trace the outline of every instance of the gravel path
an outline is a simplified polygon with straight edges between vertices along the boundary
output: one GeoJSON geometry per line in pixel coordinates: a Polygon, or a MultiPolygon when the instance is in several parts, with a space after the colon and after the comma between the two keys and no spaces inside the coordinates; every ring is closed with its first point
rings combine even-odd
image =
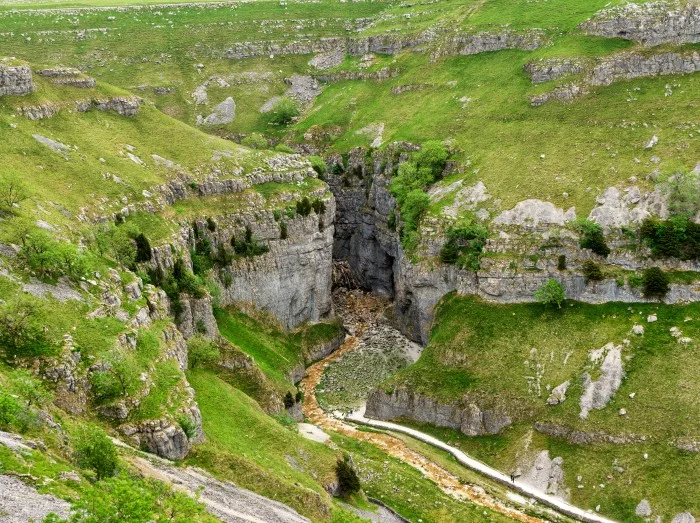
{"type": "Polygon", "coordinates": [[[378,315],[382,314],[388,303],[372,295],[355,291],[347,294],[347,301],[342,302],[342,307],[335,303],[336,312],[342,317],[350,333],[341,347],[326,358],[309,367],[301,383],[301,387],[304,392],[303,410],[305,418],[311,423],[323,430],[331,430],[360,441],[371,443],[384,452],[419,470],[425,478],[433,482],[447,494],[459,500],[472,502],[503,514],[515,521],[527,523],[543,523],[542,519],[528,515],[513,507],[491,496],[481,488],[463,484],[460,479],[417,452],[409,448],[401,439],[387,434],[361,431],[342,420],[331,415],[320,408],[315,396],[315,389],[320,381],[326,366],[356,349],[364,331],[364,326],[372,324],[378,315]]]}
{"type": "Polygon", "coordinates": [[[226,523],[312,523],[308,519],[302,516],[290,507],[237,486],[231,483],[218,480],[203,470],[191,467],[174,467],[165,460],[158,458],[134,457],[128,458],[142,473],[170,484],[176,489],[195,497],[195,493],[200,493],[199,501],[204,504],[208,512],[226,523]]]}
{"type": "Polygon", "coordinates": [[[0,523],[27,523],[35,521],[42,521],[48,514],[53,512],[64,518],[68,516],[70,504],[51,495],[40,494],[32,487],[26,484],[16,477],[5,475],[0,475],[0,523]]]}

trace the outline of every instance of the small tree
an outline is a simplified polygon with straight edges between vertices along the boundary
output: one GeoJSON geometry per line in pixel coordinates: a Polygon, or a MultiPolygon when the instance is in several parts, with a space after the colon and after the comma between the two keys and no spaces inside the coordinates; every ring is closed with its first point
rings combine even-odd
{"type": "Polygon", "coordinates": [[[43,387],[41,381],[35,378],[25,369],[17,369],[11,373],[11,388],[25,401],[27,406],[35,406],[40,407],[47,403],[51,398],[51,394],[46,391],[43,387]]]}
{"type": "Polygon", "coordinates": [[[280,97],[275,103],[270,113],[270,123],[277,125],[286,125],[289,123],[300,114],[295,102],[288,97],[280,97]]]}
{"type": "Polygon", "coordinates": [[[0,306],[0,351],[4,352],[4,356],[9,359],[18,357],[33,356],[44,354],[52,349],[53,345],[47,337],[45,330],[39,326],[43,315],[37,299],[27,296],[18,296],[0,306]]]}
{"type": "Polygon", "coordinates": [[[78,429],[71,439],[75,450],[75,457],[77,462],[81,467],[91,469],[95,471],[98,480],[113,476],[116,470],[118,463],[118,456],[114,445],[105,432],[100,428],[94,425],[86,424],[78,429]]]}
{"type": "Polygon", "coordinates": [[[288,391],[285,395],[283,400],[285,409],[288,409],[294,406],[295,402],[295,401],[294,397],[290,391],[288,391]]]}
{"type": "Polygon", "coordinates": [[[152,257],[152,252],[149,240],[147,238],[143,233],[139,233],[134,239],[136,245],[136,249],[135,262],[143,262],[150,261],[152,257]]]}
{"type": "Polygon", "coordinates": [[[23,201],[29,198],[29,193],[25,186],[21,181],[18,175],[14,174],[6,174],[0,178],[0,209],[7,212],[12,212],[14,207],[23,201]]]}
{"type": "Polygon", "coordinates": [[[643,274],[643,295],[647,298],[656,298],[660,300],[667,295],[669,288],[669,279],[667,274],[657,267],[652,267],[645,270],[643,274]]]}
{"type": "Polygon", "coordinates": [[[219,361],[221,354],[217,344],[213,341],[200,334],[195,334],[187,340],[189,368],[193,368],[215,364],[219,361]]]}
{"type": "Polygon", "coordinates": [[[537,290],[534,295],[537,301],[546,305],[555,304],[560,308],[562,303],[566,298],[565,291],[561,283],[553,278],[551,278],[537,290]]]}
{"type": "Polygon", "coordinates": [[[361,487],[360,481],[354,469],[351,464],[348,456],[346,455],[343,459],[339,459],[336,464],[336,473],[338,481],[339,490],[342,496],[346,497],[360,491],[361,487]]]}

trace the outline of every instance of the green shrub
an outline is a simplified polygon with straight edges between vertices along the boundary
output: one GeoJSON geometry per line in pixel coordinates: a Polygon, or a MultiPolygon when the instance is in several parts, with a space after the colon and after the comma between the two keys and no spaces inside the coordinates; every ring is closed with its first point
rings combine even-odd
{"type": "Polygon", "coordinates": [[[90,379],[95,395],[100,399],[104,401],[119,397],[124,397],[134,392],[137,387],[139,382],[138,378],[140,370],[132,354],[115,349],[106,355],[103,366],[105,370],[100,370],[92,373],[90,379]]]}
{"type": "Polygon", "coordinates": [[[236,255],[249,258],[267,253],[269,251],[269,247],[265,245],[259,244],[257,240],[254,236],[250,227],[246,227],[243,240],[238,240],[234,237],[232,237],[231,242],[234,248],[236,255]]]}
{"type": "Polygon", "coordinates": [[[275,103],[270,113],[270,123],[277,125],[286,125],[289,123],[300,114],[295,102],[288,97],[280,97],[275,103]]]}
{"type": "Polygon", "coordinates": [[[325,212],[326,208],[326,206],[323,200],[319,198],[315,198],[312,203],[312,207],[315,213],[320,215],[321,214],[325,212]]]}
{"type": "Polygon", "coordinates": [[[676,215],[665,221],[650,219],[644,220],[640,229],[640,237],[650,248],[654,257],[659,258],[676,258],[684,260],[690,260],[700,258],[700,225],[694,223],[688,216],[676,215]]]}
{"type": "Polygon", "coordinates": [[[652,267],[645,270],[643,274],[643,296],[647,298],[654,298],[661,299],[666,296],[669,290],[669,276],[657,267],[652,267]]]}
{"type": "Polygon", "coordinates": [[[462,268],[473,270],[478,270],[480,257],[488,235],[488,230],[483,225],[475,223],[471,223],[463,226],[451,228],[447,231],[446,241],[440,252],[440,258],[443,263],[454,264],[462,268]]]}
{"type": "Polygon", "coordinates": [[[562,271],[567,269],[566,256],[562,254],[558,256],[558,260],[557,267],[558,270],[562,271]]]}
{"type": "Polygon", "coordinates": [[[591,260],[586,260],[583,265],[582,271],[586,283],[593,281],[600,281],[604,279],[604,276],[600,266],[591,260]]]}
{"type": "Polygon", "coordinates": [[[295,403],[294,397],[290,391],[289,392],[288,390],[283,399],[283,401],[285,409],[288,409],[293,407],[295,403]]]}
{"type": "Polygon", "coordinates": [[[75,458],[78,465],[84,468],[92,469],[96,474],[98,480],[113,476],[118,466],[118,458],[114,444],[102,429],[92,424],[84,424],[76,430],[71,439],[75,452],[75,458]]]}
{"type": "Polygon", "coordinates": [[[694,172],[678,172],[668,181],[669,189],[668,204],[671,215],[675,215],[682,216],[686,218],[693,218],[700,210],[700,173],[694,172]]]}
{"type": "Polygon", "coordinates": [[[187,339],[188,357],[189,368],[196,368],[200,366],[208,366],[216,364],[220,360],[221,354],[218,345],[213,341],[200,334],[196,334],[187,339]]]}
{"type": "Polygon", "coordinates": [[[215,232],[217,228],[217,225],[215,221],[211,217],[207,217],[206,219],[207,225],[207,229],[211,232],[215,232]]]}
{"type": "Polygon", "coordinates": [[[429,141],[424,143],[421,149],[413,154],[412,159],[420,170],[422,168],[429,170],[434,178],[440,177],[445,167],[449,154],[446,147],[440,141],[429,141]]]}
{"type": "Polygon", "coordinates": [[[30,232],[22,240],[22,247],[20,255],[32,271],[36,272],[39,278],[57,278],[64,276],[77,281],[87,275],[89,266],[85,253],[77,246],[71,243],[54,241],[46,231],[36,229],[30,232]]]}
{"type": "Polygon", "coordinates": [[[135,261],[138,263],[143,262],[150,261],[152,257],[152,251],[149,240],[147,238],[143,233],[139,233],[134,239],[136,246],[136,250],[135,261]]]}
{"type": "Polygon", "coordinates": [[[283,240],[288,238],[288,227],[286,223],[287,222],[281,221],[280,224],[280,239],[284,239],[283,240]]]}
{"type": "Polygon", "coordinates": [[[322,177],[326,174],[328,169],[325,161],[319,156],[309,156],[309,160],[314,171],[321,177],[322,177]]]}
{"type": "Polygon", "coordinates": [[[284,153],[291,154],[295,153],[294,149],[281,142],[275,146],[273,150],[284,153]]]}
{"type": "Polygon", "coordinates": [[[52,396],[43,386],[42,382],[34,377],[25,369],[18,369],[9,374],[9,384],[12,391],[20,398],[24,401],[27,407],[41,407],[50,402],[52,396]]]}
{"type": "Polygon", "coordinates": [[[15,206],[28,199],[30,195],[26,186],[23,182],[19,174],[12,172],[5,172],[0,178],[0,210],[7,213],[14,213],[15,206]]]}
{"type": "Polygon", "coordinates": [[[401,232],[402,242],[406,249],[410,243],[415,248],[417,241],[417,236],[418,224],[420,219],[429,206],[430,200],[428,195],[422,189],[414,189],[406,195],[400,210],[403,228],[401,232]],[[412,235],[410,233],[417,233],[412,235]],[[409,235],[411,237],[409,242],[409,235]]]}
{"type": "Polygon", "coordinates": [[[296,213],[301,216],[306,217],[311,213],[312,208],[312,204],[308,197],[304,196],[302,199],[296,202],[296,213]]]}
{"type": "Polygon", "coordinates": [[[254,149],[266,149],[268,146],[268,142],[266,138],[260,134],[256,133],[252,133],[241,141],[241,144],[247,147],[254,149]]]}
{"type": "Polygon", "coordinates": [[[566,297],[565,291],[561,283],[554,279],[550,279],[536,291],[534,295],[537,301],[546,305],[552,305],[556,304],[558,308],[561,308],[561,304],[565,301],[566,297]]]}
{"type": "Polygon", "coordinates": [[[586,218],[580,218],[574,221],[574,226],[578,231],[581,236],[580,242],[580,246],[591,250],[595,253],[604,257],[608,256],[610,252],[610,248],[606,244],[602,229],[598,224],[586,218]]]}
{"type": "Polygon", "coordinates": [[[339,459],[336,464],[336,473],[338,481],[338,487],[342,496],[347,497],[360,491],[361,487],[360,480],[351,464],[348,456],[345,456],[344,459],[339,459]]]}
{"type": "Polygon", "coordinates": [[[186,435],[188,439],[193,439],[196,435],[196,423],[190,416],[182,415],[177,418],[178,423],[186,435]]]}
{"type": "Polygon", "coordinates": [[[11,428],[16,422],[19,416],[22,411],[22,407],[17,399],[7,392],[0,391],[0,429],[7,430],[11,428]]]}

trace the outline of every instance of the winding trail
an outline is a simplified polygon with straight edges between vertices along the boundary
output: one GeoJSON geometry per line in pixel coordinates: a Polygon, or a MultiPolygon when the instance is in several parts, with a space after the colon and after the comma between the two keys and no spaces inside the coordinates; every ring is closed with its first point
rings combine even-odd
{"type": "Polygon", "coordinates": [[[544,520],[524,514],[478,489],[462,484],[458,478],[419,453],[411,449],[400,439],[389,434],[360,431],[346,421],[386,430],[403,433],[450,453],[463,466],[514,491],[536,500],[557,512],[587,523],[615,523],[614,521],[570,504],[562,499],[549,495],[521,481],[512,483],[509,476],[471,457],[462,451],[420,431],[392,423],[366,418],[364,414],[364,408],[347,415],[328,413],[320,408],[315,396],[315,388],[320,382],[325,367],[357,348],[363,329],[377,318],[385,309],[387,305],[383,300],[364,293],[347,294],[350,298],[346,304],[352,335],[348,336],[340,348],[324,359],[309,367],[301,383],[304,392],[303,413],[311,423],[325,430],[332,430],[349,437],[373,444],[388,454],[416,468],[448,494],[460,500],[468,500],[503,514],[517,521],[532,523],[544,520]]]}
{"type": "Polygon", "coordinates": [[[315,397],[315,389],[321,379],[325,367],[358,347],[358,340],[363,330],[363,326],[368,324],[384,311],[387,305],[383,300],[369,295],[362,295],[361,300],[349,300],[348,307],[355,308],[356,322],[352,325],[354,334],[348,336],[340,348],[324,359],[310,366],[300,384],[304,392],[303,411],[305,418],[311,423],[324,430],[334,431],[357,440],[373,444],[384,452],[416,468],[427,478],[433,481],[447,494],[459,500],[467,500],[505,515],[514,520],[526,523],[539,523],[545,520],[530,516],[490,496],[481,489],[461,483],[459,478],[442,468],[426,457],[409,448],[404,441],[388,434],[360,431],[355,427],[321,409],[315,397]]]}

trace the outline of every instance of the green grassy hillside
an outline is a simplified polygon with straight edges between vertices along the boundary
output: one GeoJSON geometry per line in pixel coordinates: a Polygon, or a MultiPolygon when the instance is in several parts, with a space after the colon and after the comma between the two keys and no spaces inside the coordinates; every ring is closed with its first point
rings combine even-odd
{"type": "Polygon", "coordinates": [[[698,340],[699,305],[672,306],[611,303],[599,306],[568,302],[561,310],[547,309],[540,305],[492,305],[470,297],[448,296],[440,305],[429,344],[419,361],[381,386],[387,390],[406,387],[445,403],[468,399],[483,405],[504,407],[515,422],[500,435],[469,438],[451,430],[424,428],[504,470],[514,470],[529,452],[549,448],[550,454],[564,457],[565,484],[571,488],[571,501],[589,508],[600,504],[603,513],[627,522],[641,498],[648,499],[658,514],[673,515],[684,510],[697,511],[700,497],[695,479],[700,468],[699,454],[677,449],[677,444],[697,436],[700,416],[696,376],[698,342],[680,343],[670,329],[680,328],[683,337],[698,340]],[[582,374],[589,371],[595,381],[601,372],[589,362],[589,352],[610,343],[623,344],[628,340],[622,352],[624,378],[620,387],[603,410],[592,410],[586,420],[580,418],[579,399],[583,391],[582,374]],[[535,431],[535,422],[556,424],[586,433],[601,433],[633,440],[625,444],[598,443],[578,445],[535,431]],[[564,402],[550,407],[546,402],[552,388],[568,380],[570,385],[564,402]],[[635,323],[644,327],[642,336],[631,332],[635,323]],[[658,320],[648,324],[647,316],[656,315],[658,320]]]}

